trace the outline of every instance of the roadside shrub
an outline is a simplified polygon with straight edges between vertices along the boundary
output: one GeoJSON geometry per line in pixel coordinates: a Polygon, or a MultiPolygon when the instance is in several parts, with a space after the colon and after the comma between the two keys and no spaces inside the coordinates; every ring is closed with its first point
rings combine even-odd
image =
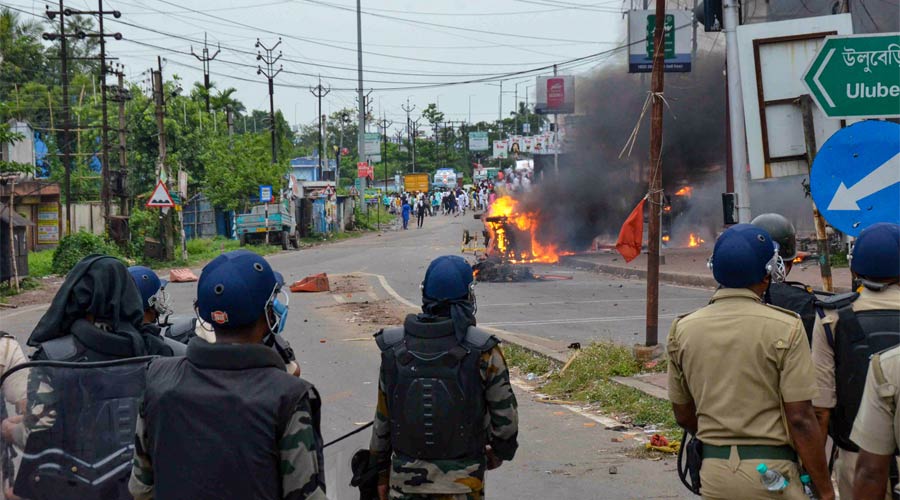
{"type": "Polygon", "coordinates": [[[158,239],[160,234],[159,228],[160,219],[158,210],[146,210],[136,206],[130,215],[129,222],[129,229],[131,236],[129,255],[133,258],[140,260],[143,258],[144,239],[148,237],[158,239]]]}
{"type": "Polygon", "coordinates": [[[52,267],[53,274],[64,275],[81,260],[85,257],[91,254],[104,254],[119,257],[120,253],[116,247],[101,237],[82,230],[62,238],[58,246],[53,252],[52,267]]]}

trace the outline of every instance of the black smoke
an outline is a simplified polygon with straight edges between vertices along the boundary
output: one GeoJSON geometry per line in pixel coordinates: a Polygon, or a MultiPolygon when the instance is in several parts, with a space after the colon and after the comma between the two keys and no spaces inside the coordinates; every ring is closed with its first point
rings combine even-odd
{"type": "MultiPolygon", "coordinates": [[[[564,118],[570,123],[572,152],[560,158],[558,178],[546,169],[538,187],[525,200],[525,208],[540,214],[540,241],[558,243],[561,249],[575,251],[586,250],[597,235],[614,240],[624,220],[647,191],[650,122],[649,109],[643,120],[630,155],[619,156],[638,121],[649,89],[650,75],[629,74],[625,65],[607,65],[597,70],[594,74],[576,81],[576,114],[564,118]]],[[[726,138],[724,57],[720,52],[699,51],[691,73],[669,73],[665,75],[665,100],[663,144],[663,187],[669,195],[686,185],[702,184],[717,176],[725,182],[726,138]]],[[[708,217],[721,221],[721,204],[712,199],[706,210],[708,217]]]]}

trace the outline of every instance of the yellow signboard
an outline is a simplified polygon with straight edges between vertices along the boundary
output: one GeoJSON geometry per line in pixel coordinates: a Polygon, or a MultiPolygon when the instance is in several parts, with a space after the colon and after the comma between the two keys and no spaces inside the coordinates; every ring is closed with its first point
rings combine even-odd
{"type": "Polygon", "coordinates": [[[38,245],[57,244],[59,241],[59,207],[57,203],[45,203],[39,205],[38,209],[37,232],[37,241],[38,245]]]}

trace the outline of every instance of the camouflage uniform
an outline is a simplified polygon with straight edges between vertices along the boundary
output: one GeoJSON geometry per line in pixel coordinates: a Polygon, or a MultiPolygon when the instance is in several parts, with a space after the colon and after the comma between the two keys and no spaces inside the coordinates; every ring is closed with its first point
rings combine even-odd
{"type": "MultiPolygon", "coordinates": [[[[484,476],[486,468],[486,456],[475,459],[426,461],[392,453],[390,439],[390,417],[386,400],[386,384],[382,375],[379,381],[378,400],[370,449],[380,471],[383,484],[389,474],[390,498],[404,500],[482,500],[484,492],[484,476]]],[[[484,384],[487,410],[484,426],[489,429],[489,442],[511,442],[515,451],[518,426],[517,401],[510,385],[509,372],[501,348],[498,346],[482,354],[480,365],[480,375],[484,384]]],[[[512,456],[505,456],[497,451],[498,459],[509,460],[512,456]]]]}
{"type": "MultiPolygon", "coordinates": [[[[327,500],[324,487],[324,465],[316,447],[317,436],[312,423],[310,402],[308,398],[302,398],[298,404],[283,434],[279,439],[280,467],[283,500],[327,500]]],[[[148,438],[143,415],[139,415],[136,424],[135,449],[132,473],[128,488],[136,500],[152,500],[154,496],[154,472],[151,460],[147,453],[148,448],[148,438]]]]}

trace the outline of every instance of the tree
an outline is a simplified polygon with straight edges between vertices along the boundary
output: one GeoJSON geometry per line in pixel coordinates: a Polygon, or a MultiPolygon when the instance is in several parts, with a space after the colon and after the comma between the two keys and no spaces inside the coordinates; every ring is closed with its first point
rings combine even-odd
{"type": "Polygon", "coordinates": [[[230,138],[220,137],[209,139],[205,145],[201,158],[206,167],[203,188],[204,193],[214,206],[229,210],[241,211],[246,210],[258,192],[258,186],[263,185],[281,186],[288,171],[286,158],[277,164],[271,164],[268,134],[240,134],[230,138]]]}

